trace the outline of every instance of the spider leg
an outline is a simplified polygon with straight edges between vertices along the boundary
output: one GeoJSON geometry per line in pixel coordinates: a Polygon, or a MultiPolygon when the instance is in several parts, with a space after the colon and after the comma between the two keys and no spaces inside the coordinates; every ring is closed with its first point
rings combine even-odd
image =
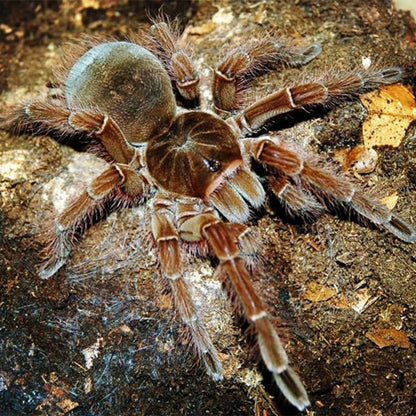
{"type": "Polygon", "coordinates": [[[17,134],[25,132],[46,133],[51,131],[55,131],[64,136],[75,132],[67,123],[67,119],[63,111],[65,108],[65,104],[63,100],[56,99],[48,102],[44,102],[37,100],[30,101],[6,110],[6,113],[1,115],[0,122],[0,128],[17,134]],[[35,113],[37,107],[39,110],[39,114],[41,118],[38,120],[35,113]],[[35,111],[31,112],[30,107],[35,111]]]}
{"type": "Polygon", "coordinates": [[[164,65],[174,84],[181,97],[188,102],[195,102],[199,101],[199,77],[190,53],[187,47],[180,45],[180,40],[179,31],[174,22],[170,21],[166,18],[161,17],[153,20],[153,24],[150,28],[150,34],[147,39],[146,46],[156,55],[157,55],[164,65]]]}
{"type": "Polygon", "coordinates": [[[387,84],[393,84],[399,81],[403,78],[404,74],[403,70],[397,67],[392,67],[376,70],[359,70],[343,73],[321,80],[283,89],[269,95],[249,106],[236,117],[236,122],[246,135],[263,127],[268,120],[277,115],[307,106],[319,104],[322,105],[332,105],[338,101],[351,97],[387,84]]]}
{"type": "MultiPolygon", "coordinates": [[[[360,216],[369,220],[375,224],[382,226],[402,240],[408,242],[416,242],[416,230],[407,222],[394,214],[378,199],[370,196],[361,191],[355,184],[347,178],[336,174],[330,170],[324,168],[317,162],[308,158],[303,158],[284,142],[265,137],[253,139],[251,145],[251,152],[256,159],[270,169],[276,170],[278,174],[282,174],[289,178],[293,183],[297,183],[316,197],[319,202],[324,205],[336,204],[351,208],[360,216]]],[[[290,193],[285,193],[284,187],[279,187],[272,180],[272,187],[279,198],[285,201],[290,193]]],[[[304,200],[300,205],[306,206],[304,200]]],[[[286,184],[290,185],[289,179],[286,184]]]]}
{"type": "MultiPolygon", "coordinates": [[[[65,263],[75,242],[78,235],[83,233],[92,221],[103,217],[105,205],[110,202],[118,203],[120,206],[141,200],[149,191],[148,183],[139,170],[141,166],[139,152],[127,142],[123,134],[116,123],[109,117],[89,111],[72,111],[66,108],[63,101],[52,101],[48,102],[32,101],[21,107],[16,108],[8,119],[6,126],[2,126],[9,130],[13,129],[23,131],[35,125],[42,131],[54,131],[64,135],[73,135],[75,131],[91,133],[101,142],[107,160],[115,163],[95,179],[87,189],[55,219],[51,227],[44,234],[43,238],[46,244],[42,254],[44,260],[40,269],[40,276],[47,279],[58,271],[65,263]]],[[[101,148],[98,153],[101,157],[103,152],[101,148]]]]}
{"type": "Polygon", "coordinates": [[[257,334],[257,339],[262,359],[282,392],[291,404],[302,410],[310,404],[306,391],[298,377],[288,364],[288,358],[278,335],[271,323],[261,300],[252,285],[250,275],[244,263],[237,241],[243,230],[241,224],[225,223],[210,213],[205,213],[186,219],[180,227],[181,235],[186,239],[192,238],[196,239],[203,238],[207,240],[220,263],[218,267],[230,280],[243,307],[248,320],[255,327],[257,334]]]}
{"type": "Polygon", "coordinates": [[[56,130],[65,134],[72,133],[76,131],[91,133],[99,140],[113,161],[124,164],[128,164],[134,162],[138,166],[138,155],[134,147],[129,144],[115,121],[110,117],[96,113],[92,111],[72,111],[68,109],[60,102],[50,102],[34,101],[25,105],[23,109],[26,117],[26,121],[31,120],[41,124],[42,128],[56,130]]]}
{"type": "Polygon", "coordinates": [[[304,218],[315,218],[325,210],[324,206],[310,193],[305,191],[300,184],[291,182],[290,177],[283,175],[271,175],[267,177],[271,190],[284,205],[286,207],[288,214],[298,216],[304,218]]]}
{"type": "Polygon", "coordinates": [[[321,48],[320,44],[312,44],[306,47],[297,47],[290,45],[282,39],[275,38],[267,36],[262,39],[246,42],[230,50],[214,71],[213,88],[213,96],[215,107],[220,110],[225,111],[231,111],[241,109],[244,99],[244,95],[251,81],[256,77],[275,69],[280,65],[296,66],[305,65],[321,53],[321,48]]]}
{"type": "Polygon", "coordinates": [[[83,233],[88,226],[94,221],[102,218],[105,212],[105,205],[112,201],[123,201],[123,196],[127,201],[143,197],[147,191],[145,182],[136,171],[126,165],[114,164],[93,180],[87,189],[61,213],[57,216],[43,238],[47,244],[42,252],[43,262],[40,269],[40,277],[45,279],[50,277],[58,271],[65,263],[76,240],[78,235],[83,233]]]}
{"type": "Polygon", "coordinates": [[[195,347],[199,356],[204,363],[208,374],[216,381],[221,380],[223,375],[222,366],[216,351],[202,321],[198,315],[196,306],[192,299],[189,286],[182,273],[180,249],[180,238],[178,233],[174,224],[174,215],[170,210],[173,202],[160,198],[156,198],[153,205],[154,209],[152,215],[152,232],[157,245],[161,270],[164,277],[168,280],[175,306],[182,320],[188,329],[195,347]]]}

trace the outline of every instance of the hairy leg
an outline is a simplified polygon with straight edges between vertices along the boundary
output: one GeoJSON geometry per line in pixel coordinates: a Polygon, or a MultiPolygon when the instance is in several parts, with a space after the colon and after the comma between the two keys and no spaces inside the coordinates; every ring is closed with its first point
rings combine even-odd
{"type": "Polygon", "coordinates": [[[237,116],[236,121],[244,134],[249,134],[259,129],[271,118],[277,115],[291,111],[300,108],[318,104],[321,105],[332,106],[338,102],[384,85],[398,83],[404,76],[403,70],[397,67],[363,70],[359,69],[352,71],[341,73],[312,82],[282,89],[274,93],[270,94],[244,109],[241,114],[237,116]]]}
{"type": "Polygon", "coordinates": [[[76,241],[78,235],[83,233],[87,227],[104,216],[106,203],[123,200],[124,195],[126,199],[141,198],[147,191],[146,184],[140,176],[128,166],[119,164],[114,164],[93,180],[87,189],[61,213],[57,216],[44,234],[43,239],[46,245],[42,252],[43,262],[40,269],[40,277],[45,279],[50,277],[58,271],[65,263],[76,241]]]}
{"type": "Polygon", "coordinates": [[[298,377],[288,364],[288,358],[278,335],[270,320],[263,304],[252,285],[250,275],[245,265],[239,246],[239,238],[244,235],[245,227],[239,224],[225,223],[208,211],[198,215],[185,217],[180,226],[181,235],[190,241],[202,238],[207,240],[213,252],[220,261],[218,268],[230,281],[245,312],[246,318],[255,329],[262,359],[268,369],[272,374],[277,385],[291,404],[302,410],[310,404],[306,391],[298,377]]]}
{"type": "Polygon", "coordinates": [[[215,348],[200,318],[196,307],[192,299],[189,285],[183,276],[182,269],[180,251],[180,238],[178,233],[174,224],[174,215],[171,211],[172,203],[171,201],[156,197],[153,204],[152,223],[152,233],[157,245],[161,270],[163,275],[169,283],[174,304],[177,312],[189,331],[193,345],[204,364],[209,375],[216,381],[222,379],[222,366],[215,348]]]}
{"type": "Polygon", "coordinates": [[[92,134],[99,140],[111,159],[119,163],[128,164],[134,163],[135,166],[139,166],[138,155],[136,151],[126,140],[122,132],[118,126],[110,117],[90,111],[72,111],[68,109],[63,101],[56,100],[52,101],[31,101],[22,106],[16,108],[9,113],[5,122],[0,124],[0,128],[11,130],[18,132],[31,131],[39,131],[43,133],[53,132],[66,137],[72,135],[77,132],[87,134],[92,134]]]}
{"type": "Polygon", "coordinates": [[[245,93],[252,81],[257,77],[275,69],[280,66],[298,66],[306,64],[320,54],[322,47],[318,44],[313,44],[306,47],[296,47],[281,39],[265,36],[264,38],[246,42],[230,50],[214,71],[213,90],[213,97],[216,108],[223,111],[234,111],[243,107],[245,93]]]}
{"type": "Polygon", "coordinates": [[[394,214],[378,199],[365,194],[359,187],[346,177],[320,165],[315,159],[300,156],[302,152],[295,152],[293,148],[282,141],[264,137],[252,140],[251,151],[255,159],[262,163],[268,168],[276,171],[278,173],[270,180],[272,189],[281,200],[287,203],[289,207],[296,212],[308,211],[314,214],[314,210],[319,209],[319,205],[331,207],[331,205],[340,205],[352,209],[360,216],[369,220],[375,224],[383,227],[404,241],[409,242],[416,242],[416,230],[404,220],[394,214]],[[282,174],[285,179],[283,182],[278,179],[282,174]],[[309,200],[312,195],[316,202],[309,200]]]}
{"type": "Polygon", "coordinates": [[[187,102],[198,104],[199,98],[199,77],[194,63],[192,59],[190,49],[185,45],[182,46],[177,25],[166,18],[161,17],[153,20],[153,24],[150,28],[150,34],[147,39],[146,45],[153,53],[157,55],[164,65],[174,84],[180,96],[187,102]]]}

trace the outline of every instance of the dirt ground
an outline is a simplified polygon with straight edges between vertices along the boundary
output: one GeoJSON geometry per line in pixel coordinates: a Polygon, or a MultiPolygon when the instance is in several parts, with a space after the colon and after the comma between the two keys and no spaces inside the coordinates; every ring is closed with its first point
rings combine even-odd
{"type": "MultiPolygon", "coordinates": [[[[83,186],[103,169],[103,162],[70,146],[61,145],[48,136],[26,134],[18,136],[0,130],[0,414],[5,415],[175,415],[245,415],[262,416],[295,414],[281,398],[250,352],[250,337],[232,313],[232,304],[213,275],[214,269],[209,259],[190,259],[185,270],[197,289],[195,300],[204,308],[206,324],[223,360],[225,379],[215,384],[208,378],[187,345],[169,299],[159,278],[155,254],[145,237],[149,214],[145,207],[113,213],[87,231],[64,269],[46,282],[37,276],[39,231],[45,222],[80,192],[83,186]]],[[[305,384],[312,402],[305,415],[341,415],[408,416],[416,414],[416,248],[373,226],[366,227],[343,216],[325,215],[313,221],[291,220],[278,211],[268,210],[252,221],[253,230],[263,243],[260,249],[261,271],[254,274],[253,281],[275,317],[279,317],[291,362],[305,384]]],[[[360,67],[367,57],[380,64],[404,66],[408,75],[405,84],[414,88],[416,79],[416,24],[407,12],[395,10],[389,1],[222,1],[167,1],[163,9],[167,15],[179,17],[194,48],[197,63],[204,78],[208,78],[221,50],[267,30],[291,37],[304,44],[320,42],[324,52],[304,68],[279,70],[256,82],[253,96],[335,69],[360,67]]],[[[30,96],[46,96],[53,83],[53,69],[59,64],[63,44],[87,34],[121,37],[148,26],[148,14],[155,15],[163,2],[134,0],[0,1],[0,112],[30,96]]],[[[367,114],[360,101],[350,101],[334,109],[324,109],[284,121],[284,133],[306,148],[330,157],[338,150],[361,144],[361,125],[367,114]]],[[[377,147],[378,162],[374,172],[356,175],[363,188],[382,197],[398,192],[397,213],[416,226],[416,140],[411,126],[399,147],[377,147]]]]}

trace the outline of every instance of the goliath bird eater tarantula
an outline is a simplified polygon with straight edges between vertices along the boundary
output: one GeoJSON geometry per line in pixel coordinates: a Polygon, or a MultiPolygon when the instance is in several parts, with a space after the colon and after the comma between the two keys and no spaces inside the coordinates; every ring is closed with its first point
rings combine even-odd
{"type": "Polygon", "coordinates": [[[381,201],[366,194],[355,183],[325,164],[315,155],[310,155],[287,141],[283,134],[272,137],[266,134],[264,126],[277,115],[317,105],[328,106],[386,84],[396,83],[404,77],[401,68],[359,69],[326,77],[316,81],[279,89],[246,107],[244,100],[252,80],[282,65],[297,66],[306,64],[322,52],[319,43],[297,48],[270,36],[248,42],[230,50],[213,72],[213,111],[199,109],[199,77],[187,46],[182,44],[177,32],[167,20],[159,19],[154,21],[148,34],[139,41],[87,41],[62,78],[63,94],[44,100],[33,100],[9,111],[1,125],[4,130],[49,132],[60,138],[74,138],[85,144],[88,150],[108,162],[108,168],[91,182],[85,191],[56,217],[48,232],[40,273],[41,278],[50,278],[64,265],[79,235],[110,208],[124,208],[146,203],[151,206],[151,231],[157,251],[161,274],[169,283],[174,304],[209,375],[215,380],[222,379],[222,365],[190,293],[190,284],[183,272],[181,253],[186,247],[207,245],[218,260],[218,274],[229,280],[250,325],[254,328],[262,360],[287,400],[300,411],[309,405],[308,396],[299,378],[289,365],[287,354],[259,296],[253,288],[248,260],[256,252],[247,224],[252,212],[264,206],[270,194],[277,198],[292,216],[314,216],[328,208],[336,207],[351,211],[358,217],[383,227],[407,243],[416,241],[416,231],[405,221],[391,212],[381,201]]]}

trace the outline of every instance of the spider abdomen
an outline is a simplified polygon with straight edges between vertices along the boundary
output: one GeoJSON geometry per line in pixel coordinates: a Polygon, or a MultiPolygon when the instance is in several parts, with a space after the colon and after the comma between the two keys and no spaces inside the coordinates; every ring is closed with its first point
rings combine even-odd
{"type": "Polygon", "coordinates": [[[238,141],[231,127],[221,119],[211,114],[200,111],[191,111],[180,115],[176,118],[167,132],[149,142],[146,152],[146,162],[150,173],[160,188],[171,193],[191,197],[206,198],[221,182],[224,177],[236,169],[243,162],[238,141]]]}
{"type": "Polygon", "coordinates": [[[112,117],[121,128],[127,140],[132,143],[144,142],[168,125],[174,117],[176,106],[169,76],[156,56],[146,49],[138,45],[127,42],[116,41],[99,44],[90,49],[78,59],[69,71],[65,84],[65,97],[69,110],[91,110],[112,117]]]}

